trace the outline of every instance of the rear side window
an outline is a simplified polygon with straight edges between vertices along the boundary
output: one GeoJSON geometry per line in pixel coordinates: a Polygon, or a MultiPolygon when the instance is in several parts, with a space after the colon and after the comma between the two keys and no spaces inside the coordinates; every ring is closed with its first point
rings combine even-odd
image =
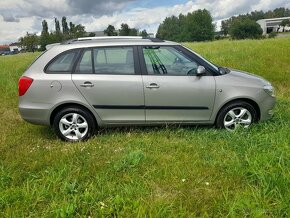
{"type": "Polygon", "coordinates": [[[49,63],[49,64],[46,68],[45,72],[48,73],[71,73],[73,66],[73,64],[75,60],[77,55],[77,51],[75,50],[67,52],[66,52],[59,55],[49,63]]]}
{"type": "Polygon", "coordinates": [[[89,50],[85,50],[81,56],[81,57],[76,67],[75,72],[75,73],[82,74],[91,74],[93,73],[92,64],[92,51],[91,49],[89,50]]]}
{"type": "Polygon", "coordinates": [[[96,74],[117,74],[122,75],[135,74],[134,67],[133,48],[131,47],[115,47],[111,48],[97,48],[93,49],[94,59],[94,70],[96,74]]]}
{"type": "Polygon", "coordinates": [[[120,75],[134,75],[135,73],[134,63],[133,48],[131,47],[109,47],[105,48],[101,47],[102,48],[95,48],[89,49],[84,51],[79,60],[74,73],[85,74],[99,74],[120,75]]]}

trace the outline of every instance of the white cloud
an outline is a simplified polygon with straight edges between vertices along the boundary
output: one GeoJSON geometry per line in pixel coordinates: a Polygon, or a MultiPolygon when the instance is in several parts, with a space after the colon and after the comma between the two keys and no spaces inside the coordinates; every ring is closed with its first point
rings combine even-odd
{"type": "Polygon", "coordinates": [[[166,17],[174,15],[178,15],[181,13],[185,14],[192,11],[199,9],[200,8],[191,1],[190,1],[185,4],[174,5],[173,7],[168,7],[144,8],[135,8],[127,12],[122,12],[116,13],[110,16],[106,15],[100,17],[88,16],[75,16],[71,18],[74,21],[79,21],[86,26],[87,31],[103,30],[110,24],[115,26],[115,28],[120,28],[121,23],[127,23],[130,27],[134,27],[140,29],[145,29],[149,32],[155,32],[158,26],[166,17]]]}
{"type": "Polygon", "coordinates": [[[127,23],[129,26],[148,30],[148,32],[156,32],[158,26],[166,17],[174,15],[177,16],[181,13],[186,14],[195,10],[200,9],[206,9],[210,11],[214,19],[217,23],[217,27],[219,27],[221,20],[238,14],[250,12],[254,10],[272,10],[277,7],[287,6],[287,0],[276,0],[275,2],[270,0],[222,0],[224,1],[216,0],[198,0],[196,1],[189,1],[184,4],[178,4],[171,7],[166,6],[153,8],[137,8],[133,9],[126,13],[122,12],[113,14],[109,16],[105,15],[97,18],[92,16],[85,16],[80,19],[79,20],[79,16],[73,17],[74,21],[81,20],[81,23],[85,25],[88,31],[104,30],[109,24],[115,25],[116,29],[120,27],[121,23],[127,23]]]}
{"type": "Polygon", "coordinates": [[[0,19],[0,40],[1,45],[2,43],[4,44],[13,42],[17,41],[20,37],[25,35],[27,33],[25,32],[35,33],[39,31],[34,28],[34,22],[36,18],[34,17],[27,18],[23,18],[19,19],[19,22],[12,22],[14,23],[9,22],[5,22],[3,18],[1,16],[0,19]]]}
{"type": "Polygon", "coordinates": [[[213,17],[219,24],[221,19],[255,10],[272,10],[278,7],[290,7],[289,0],[198,0],[190,0],[183,4],[177,4],[173,6],[161,6],[153,8],[135,8],[124,11],[124,7],[135,0],[43,0],[10,0],[8,1],[0,0],[0,35],[0,43],[8,43],[16,41],[19,37],[24,35],[27,32],[41,32],[41,19],[47,19],[50,29],[54,29],[54,17],[67,16],[68,21],[78,24],[84,25],[87,31],[92,31],[103,30],[110,24],[114,25],[116,28],[120,28],[121,23],[128,23],[130,27],[134,27],[140,29],[145,29],[149,32],[156,32],[158,25],[167,17],[173,15],[185,14],[198,9],[206,9],[210,11],[213,17]]]}

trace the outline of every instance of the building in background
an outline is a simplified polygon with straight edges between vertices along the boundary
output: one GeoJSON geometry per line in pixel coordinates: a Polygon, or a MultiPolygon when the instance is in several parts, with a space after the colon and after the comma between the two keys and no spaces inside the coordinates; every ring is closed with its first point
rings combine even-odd
{"type": "Polygon", "coordinates": [[[20,52],[21,51],[21,47],[20,47],[19,43],[15,42],[17,43],[12,43],[9,45],[10,51],[11,53],[15,54],[20,52]]]}
{"type": "Polygon", "coordinates": [[[21,48],[20,48],[18,43],[12,43],[9,45],[0,45],[0,55],[5,55],[16,54],[20,52],[21,50],[21,48]]]}
{"type": "Polygon", "coordinates": [[[263,31],[263,35],[268,34],[272,32],[283,32],[283,30],[288,31],[286,30],[290,30],[290,28],[289,27],[285,27],[285,29],[280,25],[283,20],[290,20],[290,17],[280,17],[282,18],[278,18],[262,19],[258,20],[257,22],[261,27],[263,31]]]}

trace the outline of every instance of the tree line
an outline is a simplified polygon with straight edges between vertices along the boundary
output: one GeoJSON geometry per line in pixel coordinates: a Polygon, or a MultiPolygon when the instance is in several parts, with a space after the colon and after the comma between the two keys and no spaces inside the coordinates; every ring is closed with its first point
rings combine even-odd
{"type": "Polygon", "coordinates": [[[42,20],[42,29],[41,34],[42,35],[38,36],[34,33],[29,33],[27,32],[26,36],[20,38],[19,41],[20,45],[26,49],[28,51],[33,51],[37,50],[39,45],[40,45],[40,50],[45,50],[45,46],[49,44],[57,43],[62,41],[71,39],[76,38],[83,37],[87,35],[87,33],[84,26],[80,24],[75,24],[71,22],[68,23],[66,17],[62,17],[61,22],[61,26],[59,21],[56,17],[54,20],[54,27],[55,27],[54,31],[49,32],[48,28],[48,24],[46,20],[42,20]]]}
{"type": "MultiPolygon", "coordinates": [[[[207,41],[215,39],[215,26],[213,23],[213,19],[209,11],[205,9],[199,10],[191,12],[185,15],[181,14],[177,16],[166,17],[164,21],[159,26],[157,32],[156,37],[162,39],[181,42],[190,41],[207,41]]],[[[94,33],[87,33],[84,26],[80,24],[68,23],[66,17],[62,17],[61,22],[56,18],[54,20],[54,30],[49,32],[48,28],[48,24],[46,20],[42,20],[42,30],[40,36],[27,32],[26,36],[20,38],[19,40],[20,46],[24,47],[27,51],[35,51],[40,44],[40,50],[45,50],[46,45],[55,43],[75,38],[96,36],[94,33]]],[[[225,37],[229,36],[233,39],[258,38],[262,37],[262,28],[255,22],[260,19],[283,17],[290,16],[290,10],[283,8],[277,8],[272,11],[270,10],[266,12],[260,11],[255,11],[245,14],[232,17],[221,22],[221,34],[225,37]]],[[[141,31],[135,28],[131,28],[128,24],[122,23],[120,29],[116,29],[113,25],[110,25],[103,31],[106,36],[140,36],[147,37],[148,33],[145,29],[141,31]]],[[[290,20],[286,20],[281,23],[282,26],[290,25],[290,20]]]]}
{"type": "MultiPolygon", "coordinates": [[[[236,16],[232,16],[232,17],[221,22],[221,33],[215,33],[215,27],[213,24],[213,20],[210,12],[205,9],[192,12],[185,15],[181,14],[177,16],[166,17],[164,21],[159,25],[156,37],[163,39],[181,42],[190,41],[206,41],[221,38],[221,34],[224,37],[230,37],[233,39],[261,38],[263,32],[260,26],[256,21],[260,19],[272,18],[285,17],[290,16],[290,10],[283,8],[277,8],[272,11],[271,10],[266,12],[260,11],[256,11],[249,13],[236,16]]],[[[286,25],[290,25],[290,20],[285,20],[279,26],[285,27],[286,25]]]]}
{"type": "Polygon", "coordinates": [[[121,27],[118,31],[113,25],[108,25],[108,27],[104,30],[104,34],[108,36],[138,36],[147,37],[148,35],[147,31],[145,29],[141,31],[135,28],[130,28],[128,24],[122,22],[121,27]]]}
{"type": "MultiPolygon", "coordinates": [[[[89,33],[85,31],[85,27],[80,24],[75,24],[71,22],[68,23],[66,17],[62,17],[61,22],[56,18],[54,20],[54,31],[49,32],[48,28],[48,24],[46,20],[42,20],[42,28],[41,35],[37,37],[36,33],[28,33],[23,37],[20,38],[19,41],[20,46],[24,48],[28,51],[34,52],[36,50],[40,50],[42,51],[46,49],[46,45],[56,43],[67,40],[72,39],[84,37],[94,37],[96,33],[89,33]]],[[[104,30],[104,34],[108,36],[135,36],[139,35],[140,36],[147,37],[148,35],[145,29],[139,32],[136,28],[130,28],[128,24],[122,22],[120,30],[116,30],[114,26],[110,25],[104,30]]]]}

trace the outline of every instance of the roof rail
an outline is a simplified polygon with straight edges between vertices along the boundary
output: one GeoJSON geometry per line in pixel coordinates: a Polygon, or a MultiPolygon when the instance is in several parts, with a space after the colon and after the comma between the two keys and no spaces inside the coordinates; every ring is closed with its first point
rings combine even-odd
{"type": "Polygon", "coordinates": [[[106,36],[104,37],[85,37],[64,41],[60,44],[70,44],[75,42],[79,42],[95,40],[102,40],[119,39],[138,39],[140,40],[145,39],[149,40],[153,42],[163,42],[165,41],[157,38],[146,37],[138,36],[106,36]]]}
{"type": "Polygon", "coordinates": [[[92,40],[97,40],[112,39],[142,39],[142,37],[140,36],[103,36],[105,37],[101,36],[103,37],[87,37],[77,38],[76,42],[77,41],[81,41],[92,40]]]}

